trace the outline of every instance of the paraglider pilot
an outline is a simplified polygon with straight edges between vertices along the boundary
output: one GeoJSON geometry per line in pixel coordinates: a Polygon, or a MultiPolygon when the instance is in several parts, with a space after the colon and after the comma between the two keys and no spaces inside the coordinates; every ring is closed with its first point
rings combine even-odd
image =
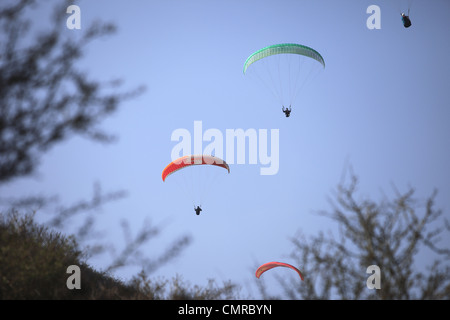
{"type": "Polygon", "coordinates": [[[288,107],[290,108],[284,108],[284,106],[282,106],[282,111],[285,113],[286,117],[289,117],[291,112],[291,106],[288,107]]]}
{"type": "Polygon", "coordinates": [[[194,205],[194,209],[196,213],[196,215],[199,215],[202,210],[200,206],[195,207],[194,205]]]}
{"type": "Polygon", "coordinates": [[[409,9],[408,11],[408,15],[407,15],[404,13],[401,14],[402,18],[402,21],[405,28],[409,28],[411,25],[411,21],[409,17],[409,9]]]}

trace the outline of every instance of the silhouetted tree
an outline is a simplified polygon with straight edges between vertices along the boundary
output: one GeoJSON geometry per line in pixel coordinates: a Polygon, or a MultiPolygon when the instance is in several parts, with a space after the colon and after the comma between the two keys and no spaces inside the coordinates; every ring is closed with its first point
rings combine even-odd
{"type": "Polygon", "coordinates": [[[142,89],[119,93],[116,88],[119,82],[103,83],[89,77],[87,73],[77,68],[76,63],[82,56],[86,46],[92,41],[115,31],[115,25],[98,22],[90,26],[79,39],[71,37],[63,37],[61,30],[65,29],[66,9],[72,2],[66,1],[55,9],[52,25],[46,30],[42,30],[36,37],[30,37],[30,18],[25,18],[26,9],[30,9],[36,2],[32,0],[11,1],[8,6],[0,7],[0,174],[0,183],[32,173],[36,168],[40,155],[54,145],[65,140],[73,134],[85,136],[96,141],[105,142],[111,141],[112,137],[98,128],[99,122],[116,110],[119,104],[128,98],[136,96],[142,89]]]}
{"type": "Polygon", "coordinates": [[[154,279],[148,278],[147,274],[143,271],[131,280],[129,284],[138,294],[135,298],[137,299],[166,300],[208,300],[243,299],[239,293],[240,287],[229,281],[224,282],[222,286],[217,284],[214,279],[209,279],[207,285],[203,287],[196,285],[192,286],[190,283],[183,280],[181,275],[178,274],[173,278],[170,281],[166,279],[154,279]]]}
{"type": "MultiPolygon", "coordinates": [[[[234,299],[239,299],[239,287],[229,282],[224,282],[222,287],[213,280],[209,280],[206,286],[193,285],[182,280],[182,276],[178,275],[170,281],[162,278],[153,279],[148,277],[148,273],[143,270],[126,283],[111,276],[108,270],[100,272],[88,265],[86,261],[86,251],[82,250],[74,237],[63,235],[35,222],[32,214],[24,215],[15,210],[11,210],[4,214],[0,212],[0,300],[21,299],[134,299],[147,300],[180,299],[186,300],[234,299]],[[80,288],[69,290],[66,285],[68,277],[67,267],[73,265],[80,266],[80,288]]],[[[171,254],[169,251],[163,258],[171,254]]]]}

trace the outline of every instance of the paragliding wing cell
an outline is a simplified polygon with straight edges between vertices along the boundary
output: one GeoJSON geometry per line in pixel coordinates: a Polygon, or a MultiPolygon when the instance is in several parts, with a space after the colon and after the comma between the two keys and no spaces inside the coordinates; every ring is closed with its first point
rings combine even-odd
{"type": "Polygon", "coordinates": [[[255,274],[258,279],[264,272],[265,272],[273,268],[278,267],[285,267],[290,268],[297,272],[302,280],[303,280],[303,276],[300,271],[295,267],[289,264],[280,262],[270,262],[262,265],[257,269],[255,274]]]}
{"type": "Polygon", "coordinates": [[[198,165],[212,165],[221,167],[227,169],[229,174],[230,170],[228,164],[223,160],[217,157],[206,155],[189,155],[177,159],[173,161],[166,166],[162,172],[162,180],[164,181],[170,175],[179,170],[189,166],[198,165]]]}
{"type": "Polygon", "coordinates": [[[244,74],[249,66],[253,63],[259,60],[272,55],[281,54],[294,54],[301,55],[312,58],[320,63],[325,67],[325,63],[323,58],[320,53],[313,49],[309,47],[303,45],[291,43],[286,43],[284,44],[280,44],[268,46],[257,51],[248,57],[244,64],[243,72],[244,74]]]}

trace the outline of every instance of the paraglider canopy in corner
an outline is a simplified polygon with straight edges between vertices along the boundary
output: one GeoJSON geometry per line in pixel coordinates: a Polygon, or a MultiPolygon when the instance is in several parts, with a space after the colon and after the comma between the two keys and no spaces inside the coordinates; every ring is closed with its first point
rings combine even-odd
{"type": "Polygon", "coordinates": [[[299,269],[289,264],[281,262],[277,262],[273,261],[275,262],[269,262],[262,265],[257,269],[255,274],[258,279],[264,272],[265,272],[273,268],[278,267],[285,267],[290,268],[297,272],[299,275],[302,281],[304,280],[303,276],[299,269]]]}

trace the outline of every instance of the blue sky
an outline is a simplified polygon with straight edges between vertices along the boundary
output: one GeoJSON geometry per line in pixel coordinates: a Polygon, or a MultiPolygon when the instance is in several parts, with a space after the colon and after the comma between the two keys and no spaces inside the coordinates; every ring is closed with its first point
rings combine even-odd
{"type": "MultiPolygon", "coordinates": [[[[0,189],[3,195],[58,194],[62,202],[69,203],[91,196],[93,182],[99,181],[105,191],[126,189],[129,195],[126,199],[106,205],[98,220],[112,243],[118,247],[124,246],[119,221],[126,218],[136,233],[145,220],[165,225],[162,235],[148,245],[148,253],[158,252],[182,234],[190,234],[194,241],[177,259],[153,274],[170,278],[178,273],[193,284],[205,284],[207,279],[231,280],[255,295],[254,278],[255,266],[270,261],[294,262],[287,256],[292,248],[289,238],[301,229],[307,236],[332,228],[328,219],[313,214],[317,210],[330,209],[326,198],[339,182],[346,163],[350,163],[360,178],[360,194],[374,198],[393,193],[392,183],[402,192],[414,186],[423,200],[438,188],[437,205],[449,216],[450,200],[449,143],[450,49],[448,16],[450,1],[413,1],[411,9],[412,28],[403,28],[398,10],[407,8],[409,1],[234,1],[174,1],[99,1],[74,1],[81,8],[82,29],[70,31],[63,26],[61,31],[69,37],[85,31],[91,22],[98,18],[118,25],[118,33],[90,45],[80,66],[96,79],[123,78],[123,90],[144,84],[148,90],[137,98],[126,102],[116,114],[104,121],[102,128],[117,135],[119,141],[110,145],[100,145],[81,138],[73,138],[44,154],[36,176],[16,180],[0,189]],[[202,121],[203,129],[216,128],[225,133],[226,129],[278,129],[280,138],[280,167],[276,176],[259,175],[260,164],[230,165],[231,174],[219,177],[201,216],[196,216],[188,198],[167,182],[161,182],[161,171],[171,160],[171,150],[177,143],[170,140],[173,130],[184,128],[193,133],[194,121],[202,121]],[[301,91],[291,117],[285,118],[277,101],[242,74],[243,63],[251,53],[268,45],[287,42],[300,43],[316,49],[325,58],[326,68],[301,91]],[[366,8],[373,3],[381,8],[381,30],[368,30],[366,8]]],[[[279,285],[268,272],[264,280],[275,293],[279,285]]],[[[139,269],[129,268],[117,271],[117,275],[126,279],[139,269]]],[[[91,261],[100,269],[108,262],[105,258],[91,261]]]]}

